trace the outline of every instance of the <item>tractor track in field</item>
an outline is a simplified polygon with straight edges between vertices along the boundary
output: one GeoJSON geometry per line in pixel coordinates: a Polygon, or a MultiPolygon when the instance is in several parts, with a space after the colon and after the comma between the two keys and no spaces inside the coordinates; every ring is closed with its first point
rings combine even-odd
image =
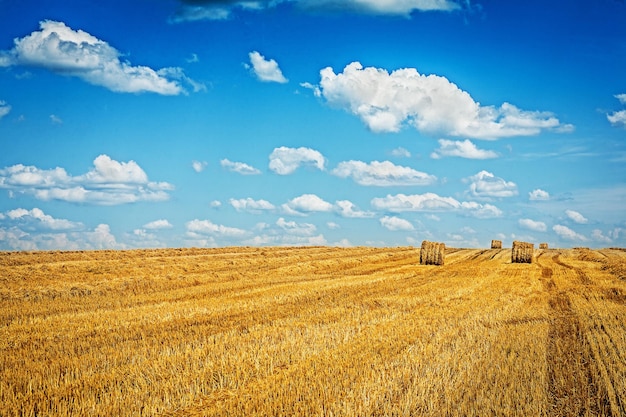
{"type": "Polygon", "coordinates": [[[550,403],[549,416],[613,415],[610,397],[605,390],[597,372],[592,364],[594,357],[591,347],[578,317],[572,306],[570,297],[566,290],[560,289],[554,279],[556,267],[564,268],[567,272],[575,272],[580,283],[589,286],[591,282],[582,271],[561,261],[559,253],[553,255],[548,262],[544,262],[543,252],[537,258],[537,263],[541,268],[541,280],[544,289],[549,295],[548,301],[551,311],[551,317],[547,343],[548,393],[550,403]]]}

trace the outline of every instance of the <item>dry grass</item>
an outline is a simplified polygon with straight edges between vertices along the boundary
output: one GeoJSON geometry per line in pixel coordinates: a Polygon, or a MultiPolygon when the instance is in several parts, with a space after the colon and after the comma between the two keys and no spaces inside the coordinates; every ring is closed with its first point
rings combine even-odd
{"type": "Polygon", "coordinates": [[[534,244],[525,242],[514,241],[512,246],[511,259],[513,263],[532,263],[534,252],[534,244]]]}
{"type": "Polygon", "coordinates": [[[491,249],[502,249],[502,241],[500,240],[492,240],[491,243],[491,249]]]}
{"type": "Polygon", "coordinates": [[[626,414],[626,282],[618,276],[626,261],[625,251],[553,250],[539,253],[534,264],[511,264],[508,251],[446,249],[447,265],[435,268],[418,266],[416,248],[314,248],[245,248],[80,252],[0,253],[0,416],[398,416],[618,416],[626,414]]]}
{"type": "Polygon", "coordinates": [[[444,265],[445,261],[445,244],[436,242],[431,242],[424,240],[421,245],[420,254],[420,265],[444,265]]]}

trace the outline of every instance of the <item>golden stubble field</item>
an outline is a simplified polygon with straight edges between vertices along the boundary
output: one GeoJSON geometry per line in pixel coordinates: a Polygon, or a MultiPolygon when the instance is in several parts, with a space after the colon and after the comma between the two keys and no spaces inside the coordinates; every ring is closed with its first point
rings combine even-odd
{"type": "Polygon", "coordinates": [[[533,264],[511,264],[511,249],[489,250],[447,249],[445,266],[419,266],[419,248],[240,248],[73,252],[0,253],[0,416],[558,416],[626,416],[626,252],[618,249],[536,250],[533,264]]]}

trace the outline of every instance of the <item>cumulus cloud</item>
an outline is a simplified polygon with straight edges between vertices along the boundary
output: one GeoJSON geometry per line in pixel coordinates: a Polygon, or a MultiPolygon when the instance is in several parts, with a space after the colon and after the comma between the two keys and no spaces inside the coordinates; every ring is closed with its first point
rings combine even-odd
{"type": "Polygon", "coordinates": [[[375,198],[371,200],[371,205],[378,210],[397,213],[402,212],[457,212],[466,214],[473,217],[482,218],[492,218],[502,216],[502,211],[495,206],[488,204],[480,204],[476,202],[461,202],[451,197],[443,197],[433,193],[407,195],[403,194],[389,195],[383,198],[375,198]]]}
{"type": "Polygon", "coordinates": [[[375,213],[360,210],[355,204],[348,200],[340,200],[335,203],[338,214],[346,218],[366,218],[373,217],[375,213]]]}
{"type": "Polygon", "coordinates": [[[12,107],[4,101],[2,100],[0,100],[0,119],[1,119],[5,116],[11,111],[12,107]]]}
{"type": "Polygon", "coordinates": [[[185,76],[180,68],[166,68],[157,70],[144,66],[134,66],[120,58],[122,54],[106,42],[82,30],[74,30],[62,22],[46,20],[40,23],[40,29],[22,38],[15,39],[13,49],[6,51],[0,51],[0,66],[11,66],[15,65],[44,68],[59,74],[77,77],[91,84],[101,86],[115,92],[132,93],[150,92],[165,95],[177,95],[186,93],[183,82],[190,84],[196,90],[202,86],[185,76]]]}
{"type": "Polygon", "coordinates": [[[381,225],[391,231],[409,231],[414,230],[414,226],[408,221],[395,216],[385,216],[379,219],[381,225]]]}
{"type": "Polygon", "coordinates": [[[583,215],[576,211],[567,209],[569,210],[565,210],[565,213],[569,219],[570,219],[576,223],[581,224],[586,224],[589,220],[583,216],[583,215]]]}
{"type": "Polygon", "coordinates": [[[432,184],[436,181],[437,177],[406,167],[396,165],[389,161],[374,161],[368,164],[364,162],[351,160],[342,162],[331,172],[334,175],[343,178],[351,177],[356,183],[366,186],[403,186],[426,185],[432,184]]]}
{"type": "Polygon", "coordinates": [[[48,230],[66,230],[79,229],[83,228],[83,224],[64,219],[58,219],[46,214],[40,208],[34,208],[30,210],[22,208],[7,211],[4,215],[0,214],[0,219],[5,218],[11,220],[14,225],[19,225],[22,229],[31,230],[39,230],[43,229],[48,230]]]}
{"type": "Polygon", "coordinates": [[[266,211],[270,211],[275,209],[274,205],[267,201],[262,199],[259,200],[255,200],[251,198],[247,198],[243,199],[230,199],[229,202],[233,208],[239,212],[244,211],[257,214],[266,211]]]}
{"type": "Polygon", "coordinates": [[[145,229],[151,230],[168,229],[173,227],[173,226],[168,220],[164,219],[160,219],[148,223],[143,225],[144,230],[145,229]]]}
{"type": "Polygon", "coordinates": [[[555,225],[552,229],[559,237],[565,240],[576,241],[585,241],[588,239],[582,235],[577,233],[571,229],[563,225],[555,225]]]}
{"type": "Polygon", "coordinates": [[[222,159],[220,162],[221,166],[229,171],[238,173],[242,175],[257,175],[261,174],[261,171],[254,167],[242,162],[233,162],[227,159],[222,159]]]}
{"type": "Polygon", "coordinates": [[[492,140],[505,137],[535,135],[544,130],[571,131],[572,125],[564,125],[552,114],[548,112],[522,110],[509,103],[504,103],[498,107],[480,105],[470,95],[442,76],[421,74],[414,68],[399,69],[390,73],[386,70],[372,67],[365,68],[358,62],[353,62],[345,67],[342,73],[336,74],[330,66],[320,71],[321,80],[315,94],[322,97],[331,105],[345,110],[360,118],[373,132],[397,132],[407,124],[424,133],[492,140]]]}
{"type": "Polygon", "coordinates": [[[291,200],[281,206],[283,210],[286,214],[303,216],[315,212],[328,212],[332,211],[334,207],[331,203],[327,202],[314,194],[304,194],[291,200]]]}
{"type": "Polygon", "coordinates": [[[58,219],[45,213],[39,208],[28,209],[18,208],[0,215],[0,249],[5,250],[73,250],[112,249],[123,249],[127,246],[118,242],[107,224],[101,224],[91,230],[87,229],[82,223],[63,219],[58,219]]]}
{"type": "Polygon", "coordinates": [[[548,192],[544,190],[540,189],[536,189],[530,192],[529,193],[529,200],[534,201],[545,201],[550,199],[550,196],[548,192]]]}
{"type": "Polygon", "coordinates": [[[316,232],[317,229],[315,225],[308,223],[297,223],[294,221],[287,221],[282,217],[277,220],[276,225],[288,234],[292,235],[303,236],[313,236],[316,232]]]}
{"type": "MultiPolygon", "coordinates": [[[[617,111],[607,114],[607,118],[612,125],[618,127],[622,127],[626,128],[626,110],[620,110],[622,111],[617,111]]],[[[619,94],[614,96],[623,104],[626,104],[626,94],[619,94]]]]}
{"type": "Polygon", "coordinates": [[[604,235],[604,233],[599,229],[594,229],[591,236],[594,241],[597,241],[603,243],[612,243],[613,240],[608,236],[604,235]]]}
{"type": "Polygon", "coordinates": [[[59,167],[47,170],[20,164],[0,169],[0,189],[32,195],[39,200],[57,200],[78,203],[85,203],[101,205],[113,205],[145,201],[163,201],[169,198],[168,191],[172,190],[173,186],[165,182],[150,182],[147,175],[135,161],[119,162],[112,159],[107,155],[100,155],[93,162],[94,167],[85,174],[78,176],[71,176],[64,169],[59,167]]]}
{"type": "Polygon", "coordinates": [[[186,223],[187,235],[193,238],[201,235],[205,235],[217,237],[236,238],[241,238],[250,235],[248,231],[242,229],[216,224],[208,220],[203,220],[195,219],[186,223]]]}
{"type": "Polygon", "coordinates": [[[475,175],[468,178],[464,181],[470,182],[470,187],[469,187],[471,195],[478,198],[498,198],[511,197],[517,195],[518,193],[516,184],[498,177],[491,173],[483,170],[475,175]]]}
{"type": "Polygon", "coordinates": [[[478,149],[474,143],[467,139],[463,141],[454,141],[443,139],[439,139],[440,148],[431,153],[431,158],[436,159],[440,159],[444,157],[459,157],[469,159],[488,159],[497,158],[498,154],[494,151],[478,149]]]}
{"type": "Polygon", "coordinates": [[[249,52],[250,61],[252,66],[251,69],[256,76],[261,81],[268,82],[287,83],[288,79],[284,77],[283,73],[274,59],[267,59],[257,51],[249,52]]]}
{"type": "Polygon", "coordinates": [[[290,175],[302,165],[311,166],[323,171],[326,161],[323,155],[318,151],[304,147],[297,148],[279,147],[280,148],[275,148],[269,157],[269,169],[280,175],[290,175]]]}
{"type": "Polygon", "coordinates": [[[545,222],[535,221],[531,219],[519,219],[518,224],[523,228],[539,232],[545,232],[547,229],[545,222]]]}
{"type": "Polygon", "coordinates": [[[277,6],[282,3],[291,3],[304,10],[358,13],[382,15],[391,15],[407,17],[413,12],[441,11],[448,12],[461,9],[461,2],[450,0],[389,0],[385,1],[373,0],[259,0],[255,1],[243,0],[225,0],[221,1],[207,0],[181,0],[181,6],[174,16],[170,19],[171,24],[191,21],[212,20],[223,20],[230,19],[235,11],[260,11],[277,6]]]}

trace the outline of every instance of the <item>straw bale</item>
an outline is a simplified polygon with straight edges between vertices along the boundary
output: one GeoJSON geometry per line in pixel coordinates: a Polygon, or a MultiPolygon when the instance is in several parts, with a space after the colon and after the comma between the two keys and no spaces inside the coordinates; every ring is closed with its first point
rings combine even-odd
{"type": "Polygon", "coordinates": [[[548,244],[546,243],[540,243],[539,248],[540,249],[548,249],[548,244]]]}
{"type": "Polygon", "coordinates": [[[500,240],[492,240],[491,243],[491,249],[502,249],[502,241],[500,240]]]}
{"type": "Polygon", "coordinates": [[[532,263],[532,261],[534,250],[534,244],[525,242],[515,241],[514,240],[512,250],[512,263],[532,263]]]}
{"type": "Polygon", "coordinates": [[[443,243],[426,241],[426,240],[422,242],[420,253],[420,265],[444,265],[445,259],[445,244],[443,243]]]}

